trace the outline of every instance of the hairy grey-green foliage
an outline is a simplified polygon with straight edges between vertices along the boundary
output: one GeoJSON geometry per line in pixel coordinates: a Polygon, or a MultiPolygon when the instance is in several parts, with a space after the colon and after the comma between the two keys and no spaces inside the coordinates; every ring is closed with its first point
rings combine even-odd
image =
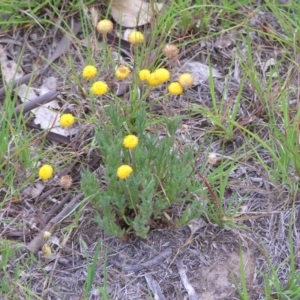
{"type": "Polygon", "coordinates": [[[96,183],[96,176],[87,171],[82,173],[82,188],[86,197],[91,197],[94,206],[98,214],[96,219],[100,227],[104,229],[108,235],[121,236],[128,232],[145,238],[150,229],[150,221],[154,219],[160,219],[165,211],[176,203],[183,203],[188,209],[182,212],[182,217],[177,225],[184,225],[192,219],[200,216],[203,210],[203,203],[194,199],[197,192],[201,191],[199,182],[194,173],[195,160],[193,151],[190,147],[180,145],[175,136],[180,120],[166,120],[165,125],[166,131],[164,135],[147,132],[145,122],[146,115],[144,110],[138,110],[135,115],[134,123],[139,140],[138,146],[130,151],[122,146],[123,137],[127,134],[121,127],[128,127],[124,117],[118,117],[117,109],[110,105],[108,109],[109,122],[106,127],[98,130],[95,135],[95,140],[102,153],[106,169],[103,175],[107,184],[103,187],[96,183]],[[133,169],[133,174],[126,180],[118,179],[116,172],[118,167],[123,164],[129,164],[133,169]]]}

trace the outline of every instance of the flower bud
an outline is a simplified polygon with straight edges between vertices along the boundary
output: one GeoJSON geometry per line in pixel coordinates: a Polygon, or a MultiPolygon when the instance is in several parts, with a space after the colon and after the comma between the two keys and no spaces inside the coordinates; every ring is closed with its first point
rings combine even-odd
{"type": "Polygon", "coordinates": [[[192,86],[194,82],[194,76],[192,74],[188,73],[184,73],[179,76],[178,81],[183,88],[188,88],[192,86]]]}
{"type": "Polygon", "coordinates": [[[45,239],[49,239],[51,236],[51,232],[47,231],[46,230],[43,234],[43,238],[45,239]]]}
{"type": "Polygon", "coordinates": [[[106,19],[104,20],[99,21],[96,27],[98,32],[102,34],[106,34],[112,31],[113,29],[113,23],[109,20],[106,19]]]}
{"type": "Polygon", "coordinates": [[[42,252],[45,258],[47,258],[47,259],[51,257],[51,249],[49,245],[48,244],[44,244],[42,248],[42,252]]]}
{"type": "Polygon", "coordinates": [[[128,39],[129,43],[135,46],[136,45],[140,44],[144,42],[144,37],[143,33],[139,31],[138,31],[135,30],[131,31],[128,37],[128,39]]]}
{"type": "Polygon", "coordinates": [[[209,164],[214,165],[217,163],[218,159],[216,153],[210,153],[208,156],[208,160],[207,160],[209,164]]]}

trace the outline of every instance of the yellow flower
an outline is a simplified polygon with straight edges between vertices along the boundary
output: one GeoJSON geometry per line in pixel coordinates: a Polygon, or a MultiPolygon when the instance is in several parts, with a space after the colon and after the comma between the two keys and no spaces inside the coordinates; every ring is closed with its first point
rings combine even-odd
{"type": "Polygon", "coordinates": [[[43,238],[45,239],[49,239],[51,236],[51,232],[47,231],[46,230],[43,234],[43,238]]]}
{"type": "Polygon", "coordinates": [[[75,121],[75,117],[71,114],[63,114],[60,118],[60,122],[61,126],[65,127],[69,127],[73,125],[75,121]]]}
{"type": "Polygon", "coordinates": [[[121,80],[125,79],[130,75],[131,71],[127,66],[121,65],[123,66],[121,66],[116,70],[115,74],[116,78],[121,79],[121,80]]]}
{"type": "Polygon", "coordinates": [[[138,145],[138,141],[139,141],[137,136],[133,135],[128,135],[124,138],[123,143],[124,147],[129,149],[133,149],[134,148],[138,145]]]}
{"type": "Polygon", "coordinates": [[[156,70],[155,69],[154,74],[155,78],[161,83],[163,83],[169,80],[170,78],[170,73],[167,69],[163,68],[160,68],[156,70]]]}
{"type": "Polygon", "coordinates": [[[139,31],[134,30],[132,31],[131,31],[128,37],[128,39],[129,43],[133,45],[137,45],[143,43],[144,39],[144,37],[143,33],[139,31]]]}
{"type": "Polygon", "coordinates": [[[143,81],[147,80],[147,78],[150,74],[150,70],[146,69],[143,69],[139,71],[139,78],[142,82],[143,81]]]}
{"type": "Polygon", "coordinates": [[[53,169],[51,165],[46,164],[42,166],[39,170],[39,178],[45,180],[46,180],[52,177],[53,173],[53,169]]]}
{"type": "Polygon", "coordinates": [[[44,244],[42,247],[42,252],[45,258],[50,258],[51,256],[51,249],[49,245],[48,244],[44,244]]]}
{"type": "Polygon", "coordinates": [[[125,179],[129,178],[131,174],[133,171],[133,169],[128,165],[124,165],[120,166],[117,170],[117,176],[121,179],[125,179]]]}
{"type": "Polygon", "coordinates": [[[108,89],[108,85],[104,82],[102,81],[98,81],[94,83],[91,88],[92,92],[96,95],[102,95],[106,93],[107,93],[108,89]]]}
{"type": "Polygon", "coordinates": [[[102,20],[98,22],[96,27],[98,32],[102,34],[106,34],[112,31],[113,29],[113,24],[110,20],[106,19],[102,20]]]}
{"type": "Polygon", "coordinates": [[[153,87],[160,85],[161,83],[157,77],[156,77],[154,73],[150,73],[147,77],[146,80],[149,85],[153,87]]]}
{"type": "Polygon", "coordinates": [[[192,74],[188,73],[184,73],[179,76],[178,81],[183,88],[187,88],[192,86],[194,82],[194,78],[192,74]]]}
{"type": "Polygon", "coordinates": [[[173,82],[169,84],[168,89],[169,93],[173,95],[179,95],[183,93],[183,88],[180,84],[180,83],[177,82],[173,82]]]}
{"type": "Polygon", "coordinates": [[[95,77],[98,71],[96,67],[91,65],[86,66],[83,70],[82,75],[86,80],[91,79],[95,77]]]}

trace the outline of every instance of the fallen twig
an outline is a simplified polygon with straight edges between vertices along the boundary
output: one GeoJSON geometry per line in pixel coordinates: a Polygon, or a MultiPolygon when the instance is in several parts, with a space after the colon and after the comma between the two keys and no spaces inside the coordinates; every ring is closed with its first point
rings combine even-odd
{"type": "Polygon", "coordinates": [[[53,231],[54,227],[55,226],[68,214],[83,197],[83,194],[79,194],[67,205],[66,205],[63,209],[58,215],[51,219],[51,220],[27,246],[27,250],[28,250],[34,254],[38,253],[37,252],[41,247],[44,241],[43,237],[43,233],[46,231],[50,231],[49,232],[53,231]]]}
{"type": "Polygon", "coordinates": [[[50,91],[32,100],[28,100],[24,103],[15,108],[15,114],[16,116],[20,114],[21,112],[24,113],[25,113],[34,109],[53,100],[57,97],[57,91],[50,91]]]}
{"type": "MultiPolygon", "coordinates": [[[[12,89],[13,89],[23,84],[25,84],[29,82],[33,75],[34,74],[30,73],[25,75],[19,79],[14,81],[12,84],[12,89]]],[[[6,93],[6,89],[7,88],[4,87],[0,88],[0,100],[3,100],[5,97],[6,93]]]]}
{"type": "Polygon", "coordinates": [[[39,202],[45,199],[49,196],[55,194],[58,190],[59,192],[60,187],[54,187],[52,188],[41,195],[39,197],[37,201],[39,202]]]}
{"type": "Polygon", "coordinates": [[[46,224],[54,217],[57,212],[61,210],[64,206],[71,198],[71,194],[67,194],[60,202],[55,204],[47,215],[44,216],[42,222],[39,224],[37,224],[38,229],[40,226],[38,225],[42,224],[46,224]]]}

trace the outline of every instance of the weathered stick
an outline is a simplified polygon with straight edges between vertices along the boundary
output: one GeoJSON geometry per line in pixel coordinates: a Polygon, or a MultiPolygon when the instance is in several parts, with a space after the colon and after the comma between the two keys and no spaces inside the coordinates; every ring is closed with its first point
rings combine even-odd
{"type": "Polygon", "coordinates": [[[46,231],[53,231],[54,226],[56,226],[75,206],[83,197],[83,194],[79,194],[66,206],[63,209],[58,215],[51,219],[51,220],[27,246],[27,250],[28,250],[34,254],[38,253],[37,252],[41,247],[44,241],[43,237],[43,233],[46,231]]]}
{"type": "MultiPolygon", "coordinates": [[[[31,73],[24,75],[24,76],[17,80],[13,82],[12,86],[12,90],[13,89],[19,86],[19,85],[28,83],[32,77],[33,76],[32,73],[31,73]]],[[[2,87],[0,90],[0,100],[3,100],[5,97],[6,91],[5,87],[2,87]]]]}
{"type": "Polygon", "coordinates": [[[20,114],[21,112],[24,113],[25,113],[40,106],[49,102],[53,100],[57,97],[58,92],[56,91],[50,91],[32,100],[28,100],[24,103],[15,108],[15,114],[16,116],[20,114]]]}

